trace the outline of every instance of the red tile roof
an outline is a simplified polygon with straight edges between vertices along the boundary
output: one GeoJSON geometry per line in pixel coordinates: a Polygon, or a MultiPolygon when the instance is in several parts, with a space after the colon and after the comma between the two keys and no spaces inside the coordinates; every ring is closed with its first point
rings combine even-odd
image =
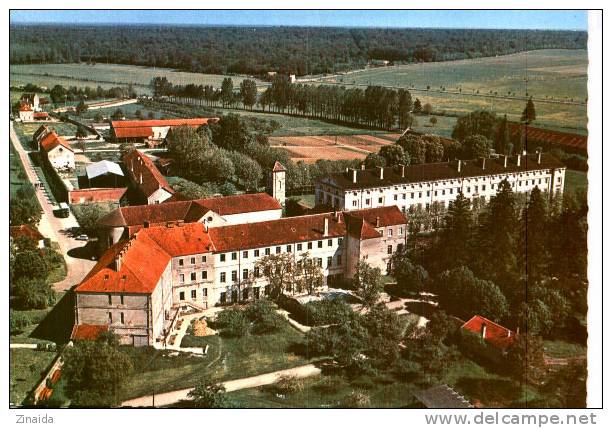
{"type": "Polygon", "coordinates": [[[133,150],[123,156],[123,160],[128,174],[130,174],[133,181],[139,188],[145,196],[149,197],[156,191],[161,188],[174,195],[174,191],[166,179],[157,168],[149,157],[137,150],[133,150]],[[142,177],[142,183],[140,182],[142,177]]]}
{"type": "Polygon", "coordinates": [[[143,225],[146,221],[152,226],[182,220],[189,223],[200,220],[209,209],[222,216],[243,213],[283,209],[278,201],[266,193],[256,193],[194,200],[170,202],[165,202],[161,204],[121,207],[110,213],[100,220],[100,224],[114,227],[143,225]]]}
{"type": "Polygon", "coordinates": [[[152,120],[136,120],[114,121],[111,122],[112,131],[116,138],[147,138],[153,136],[152,127],[170,127],[185,126],[198,127],[209,123],[213,123],[219,120],[218,118],[188,118],[180,119],[152,120]]]}
{"type": "Polygon", "coordinates": [[[528,143],[530,148],[535,144],[549,145],[548,144],[561,146],[582,151],[587,153],[588,136],[573,133],[563,132],[540,128],[517,123],[509,123],[509,130],[511,137],[525,137],[528,143]]]}
{"type": "Polygon", "coordinates": [[[77,287],[75,292],[103,292],[149,294],[153,292],[163,273],[171,259],[170,255],[145,235],[141,236],[136,236],[128,240],[119,242],[108,249],[100,258],[96,264],[77,287]],[[116,265],[116,259],[120,260],[119,270],[116,265]]]}
{"type": "Polygon", "coordinates": [[[73,150],[68,142],[54,131],[49,132],[40,142],[40,146],[44,151],[48,152],[61,145],[62,146],[72,152],[73,150]]]}
{"type": "Polygon", "coordinates": [[[71,340],[97,340],[100,335],[101,334],[108,331],[108,325],[99,325],[83,324],[78,325],[74,325],[71,335],[71,340]]]}
{"type": "Polygon", "coordinates": [[[33,115],[33,116],[35,119],[40,118],[48,118],[49,116],[50,115],[46,112],[35,112],[33,115]]]}
{"type": "Polygon", "coordinates": [[[23,237],[29,238],[37,240],[44,239],[44,237],[37,229],[30,225],[26,224],[18,226],[10,226],[10,236],[14,238],[23,237]]]}
{"type": "Polygon", "coordinates": [[[279,219],[264,222],[233,225],[206,229],[206,225],[199,223],[142,228],[128,240],[119,242],[107,250],[77,288],[76,292],[152,293],[172,257],[215,252],[222,252],[287,244],[297,242],[311,241],[346,236],[346,221],[357,221],[368,222],[367,227],[375,232],[377,237],[381,236],[367,220],[376,217],[380,227],[407,223],[405,218],[396,206],[362,210],[346,213],[328,213],[279,219]],[[324,235],[325,219],[328,219],[328,233],[324,235]],[[116,259],[120,260],[118,270],[116,259]]]}
{"type": "Polygon", "coordinates": [[[513,343],[516,333],[511,330],[496,323],[488,319],[478,315],[476,315],[462,325],[461,329],[465,329],[480,335],[482,335],[483,326],[486,326],[485,336],[484,339],[495,347],[501,350],[505,350],[513,343]]]}
{"type": "Polygon", "coordinates": [[[80,198],[84,198],[84,202],[118,202],[126,192],[128,188],[89,188],[87,189],[83,189],[73,190],[69,192],[70,203],[75,204],[82,203],[80,198]]]}
{"type": "Polygon", "coordinates": [[[23,101],[20,103],[19,111],[22,112],[28,111],[32,111],[32,107],[27,103],[23,101]]]}

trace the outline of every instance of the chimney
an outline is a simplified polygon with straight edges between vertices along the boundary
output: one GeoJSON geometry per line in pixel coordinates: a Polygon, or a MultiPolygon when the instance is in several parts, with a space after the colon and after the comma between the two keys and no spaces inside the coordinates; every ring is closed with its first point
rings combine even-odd
{"type": "Polygon", "coordinates": [[[361,164],[361,170],[365,170],[366,167],[365,164],[361,164]]]}
{"type": "Polygon", "coordinates": [[[323,235],[326,236],[330,235],[329,234],[329,220],[326,216],[324,219],[324,231],[323,235]]]}
{"type": "Polygon", "coordinates": [[[483,340],[486,339],[486,332],[487,328],[485,323],[484,322],[481,326],[481,336],[483,340]]]}
{"type": "Polygon", "coordinates": [[[380,180],[383,180],[384,178],[384,167],[379,167],[379,176],[380,180]]]}
{"type": "Polygon", "coordinates": [[[333,212],[333,220],[336,222],[338,222],[339,218],[338,213],[335,209],[333,212]]]}
{"type": "Polygon", "coordinates": [[[503,156],[504,160],[504,168],[507,168],[507,164],[508,156],[506,155],[503,156]]]}
{"type": "Polygon", "coordinates": [[[482,162],[482,170],[485,170],[486,166],[486,158],[484,157],[483,156],[481,160],[482,162]]]}
{"type": "Polygon", "coordinates": [[[116,271],[118,272],[121,268],[121,262],[122,252],[120,252],[115,256],[114,261],[114,266],[116,271]]]}
{"type": "Polygon", "coordinates": [[[353,183],[357,183],[357,171],[358,170],[354,169],[352,171],[352,181],[353,183]]]}
{"type": "Polygon", "coordinates": [[[457,171],[460,172],[461,172],[461,160],[458,160],[457,167],[457,171]]]}
{"type": "Polygon", "coordinates": [[[508,338],[511,337],[512,333],[513,332],[509,329],[508,328],[507,335],[508,338]]]}
{"type": "Polygon", "coordinates": [[[521,154],[517,155],[517,166],[519,166],[520,168],[521,164],[521,155],[519,155],[521,154]]]}
{"type": "Polygon", "coordinates": [[[537,154],[537,163],[540,164],[541,164],[541,153],[542,155],[541,151],[538,151],[537,154]]]}
{"type": "Polygon", "coordinates": [[[401,177],[404,178],[405,176],[405,165],[401,164],[400,167],[401,177]]]}
{"type": "Polygon", "coordinates": [[[375,224],[377,228],[380,227],[380,217],[377,216],[376,218],[376,222],[375,224]]]}
{"type": "Polygon", "coordinates": [[[139,178],[139,184],[142,184],[143,182],[142,173],[140,173],[139,178]]]}
{"type": "Polygon", "coordinates": [[[204,223],[205,232],[208,232],[208,222],[205,218],[204,223]]]}

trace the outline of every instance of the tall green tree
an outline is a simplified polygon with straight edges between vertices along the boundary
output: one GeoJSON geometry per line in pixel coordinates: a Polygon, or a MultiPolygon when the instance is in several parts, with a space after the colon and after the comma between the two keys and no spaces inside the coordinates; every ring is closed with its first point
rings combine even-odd
{"type": "Polygon", "coordinates": [[[452,131],[452,138],[461,142],[470,136],[478,134],[490,139],[494,137],[494,133],[497,121],[496,114],[486,111],[478,110],[458,119],[452,131]]]}
{"type": "Polygon", "coordinates": [[[257,101],[257,87],[256,82],[250,79],[244,79],[240,85],[240,92],[242,99],[242,104],[252,110],[253,107],[257,101]]]}
{"type": "Polygon", "coordinates": [[[547,214],[544,199],[541,192],[538,187],[534,187],[530,195],[529,201],[522,214],[522,226],[518,241],[519,246],[517,251],[519,255],[520,265],[525,267],[525,276],[529,284],[533,284],[541,280],[548,272],[549,259],[548,240],[547,234],[548,230],[547,214]]]}
{"type": "Polygon", "coordinates": [[[475,134],[477,135],[472,135],[463,140],[463,159],[474,159],[482,157],[488,158],[490,156],[492,145],[492,141],[484,136],[475,134]]]}
{"type": "Polygon", "coordinates": [[[472,259],[473,245],[474,222],[470,208],[470,201],[461,192],[454,201],[450,204],[446,213],[443,226],[438,233],[438,238],[433,248],[433,253],[432,258],[438,270],[450,269],[461,266],[469,266],[472,259]]]}
{"type": "Polygon", "coordinates": [[[509,155],[510,143],[511,145],[509,130],[507,115],[504,115],[503,119],[499,123],[497,127],[495,136],[494,145],[495,151],[499,154],[504,154],[509,155]]]}
{"type": "Polygon", "coordinates": [[[224,108],[225,107],[232,104],[234,100],[233,86],[233,82],[231,78],[227,77],[222,80],[220,97],[223,103],[224,108]]]}
{"type": "Polygon", "coordinates": [[[370,308],[377,303],[384,288],[382,278],[382,274],[379,268],[372,267],[364,261],[359,261],[357,265],[355,274],[353,280],[353,286],[355,290],[355,294],[362,302],[364,306],[370,308]]]}
{"type": "Polygon", "coordinates": [[[385,159],[385,166],[408,165],[410,162],[410,158],[404,152],[403,148],[399,145],[386,145],[381,147],[379,151],[379,155],[385,159]]]}
{"type": "Polygon", "coordinates": [[[525,108],[522,113],[521,117],[521,121],[526,123],[529,124],[534,121],[536,120],[536,113],[535,106],[533,102],[533,97],[530,97],[526,104],[525,108]]]}

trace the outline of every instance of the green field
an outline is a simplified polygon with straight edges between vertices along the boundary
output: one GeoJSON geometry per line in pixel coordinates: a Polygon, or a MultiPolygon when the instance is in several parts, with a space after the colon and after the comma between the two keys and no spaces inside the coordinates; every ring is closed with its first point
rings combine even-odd
{"type": "MultiPolygon", "coordinates": [[[[122,85],[133,84],[137,93],[150,94],[148,86],[153,77],[166,77],[172,83],[176,85],[185,85],[190,83],[200,85],[212,85],[220,88],[223,78],[229,76],[196,73],[177,71],[171,69],[112,64],[101,64],[89,65],[84,64],[48,64],[10,65],[10,82],[11,86],[29,83],[50,87],[59,84],[64,86],[95,87],[99,85],[105,88],[122,85]]],[[[230,76],[236,88],[247,77],[241,76],[230,76]]]]}
{"type": "MultiPolygon", "coordinates": [[[[202,357],[192,357],[182,356],[172,357],[159,355],[154,360],[148,357],[135,361],[135,367],[139,367],[128,383],[125,393],[126,399],[158,392],[168,391],[193,386],[200,380],[207,379],[218,381],[241,378],[306,364],[308,360],[294,353],[291,347],[302,342],[302,334],[295,330],[286,323],[277,333],[262,335],[248,335],[238,338],[229,338],[217,336],[199,337],[187,336],[183,339],[182,346],[193,347],[209,345],[208,353],[202,357]]],[[[130,347],[126,352],[131,352],[134,357],[140,351],[130,347]]]]}
{"type": "Polygon", "coordinates": [[[435,110],[462,114],[478,109],[490,109],[500,114],[508,114],[512,120],[518,119],[526,103],[522,100],[491,98],[482,95],[517,96],[524,96],[526,91],[534,97],[538,119],[536,124],[566,127],[585,128],[587,119],[585,106],[539,103],[538,99],[564,101],[584,102],[587,96],[587,71],[588,59],[586,50],[538,50],[497,57],[445,62],[414,64],[364,70],[328,79],[328,81],[345,85],[380,85],[410,88],[414,97],[419,98],[423,103],[430,102],[435,110]]]}
{"type": "Polygon", "coordinates": [[[41,351],[28,349],[10,349],[10,402],[14,404],[21,404],[28,394],[42,377],[42,375],[49,366],[56,355],[54,352],[41,351]]]}

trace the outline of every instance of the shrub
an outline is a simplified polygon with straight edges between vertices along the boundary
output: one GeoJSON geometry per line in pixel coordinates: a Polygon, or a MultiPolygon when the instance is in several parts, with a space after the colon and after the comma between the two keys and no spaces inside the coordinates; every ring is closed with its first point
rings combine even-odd
{"type": "Polygon", "coordinates": [[[258,300],[249,304],[244,311],[246,316],[253,324],[251,332],[255,334],[263,334],[272,332],[278,330],[284,321],[284,319],[281,315],[277,313],[275,308],[269,300],[258,300]]]}
{"type": "Polygon", "coordinates": [[[363,391],[352,391],[342,402],[341,407],[348,408],[367,408],[371,406],[371,401],[369,395],[363,391]]]}
{"type": "Polygon", "coordinates": [[[11,309],[9,315],[10,331],[11,335],[17,334],[22,332],[24,328],[30,324],[28,317],[21,312],[17,312],[11,309]]]}
{"type": "Polygon", "coordinates": [[[15,307],[21,309],[43,309],[54,304],[56,297],[54,290],[43,279],[37,278],[26,278],[24,277],[16,280],[12,288],[12,295],[13,293],[15,307]]]}
{"type": "Polygon", "coordinates": [[[276,382],[275,386],[275,390],[282,394],[293,394],[300,391],[304,388],[304,381],[292,375],[283,375],[278,378],[277,384],[276,382]]]}
{"type": "Polygon", "coordinates": [[[219,313],[215,322],[221,329],[221,334],[228,337],[242,337],[248,330],[249,322],[243,310],[236,308],[228,308],[219,313]]]}

